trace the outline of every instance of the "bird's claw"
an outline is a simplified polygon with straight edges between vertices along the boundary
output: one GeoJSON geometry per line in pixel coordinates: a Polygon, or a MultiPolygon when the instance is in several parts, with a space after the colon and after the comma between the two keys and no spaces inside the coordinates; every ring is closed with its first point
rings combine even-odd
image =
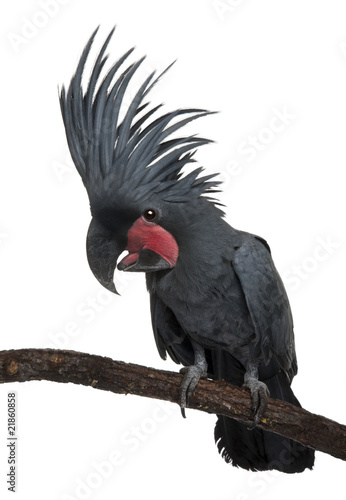
{"type": "Polygon", "coordinates": [[[193,365],[191,366],[185,367],[180,370],[180,373],[183,373],[184,375],[180,388],[180,397],[179,402],[183,418],[186,418],[185,409],[188,406],[190,398],[200,379],[201,378],[206,378],[207,374],[205,370],[201,366],[197,365],[193,365]]]}
{"type": "Polygon", "coordinates": [[[249,389],[251,394],[253,414],[253,423],[250,425],[249,430],[253,430],[263,418],[268,404],[268,399],[270,395],[267,385],[263,382],[251,377],[247,379],[247,381],[242,386],[249,389]]]}

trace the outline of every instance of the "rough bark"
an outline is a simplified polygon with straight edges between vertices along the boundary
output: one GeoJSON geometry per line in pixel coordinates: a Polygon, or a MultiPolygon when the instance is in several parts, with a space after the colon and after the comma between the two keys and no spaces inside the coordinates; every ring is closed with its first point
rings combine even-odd
{"type": "MultiPolygon", "coordinates": [[[[62,383],[75,383],[120,394],[132,394],[179,403],[179,389],[182,378],[180,374],[112,360],[110,358],[73,351],[46,349],[21,349],[19,350],[0,351],[0,383],[21,382],[36,380],[44,380],[62,383]]],[[[346,426],[331,420],[278,400],[270,399],[268,405],[265,418],[258,424],[262,428],[295,440],[311,448],[324,452],[342,460],[346,460],[346,426]]],[[[249,392],[245,389],[235,387],[223,381],[201,380],[190,400],[189,408],[227,416],[251,425],[251,402],[249,392]]]]}

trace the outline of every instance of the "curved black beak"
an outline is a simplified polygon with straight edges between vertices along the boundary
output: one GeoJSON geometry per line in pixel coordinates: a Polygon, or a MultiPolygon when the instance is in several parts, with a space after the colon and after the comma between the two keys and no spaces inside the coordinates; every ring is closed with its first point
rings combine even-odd
{"type": "Polygon", "coordinates": [[[93,217],[89,226],[86,245],[88,262],[91,270],[98,281],[108,290],[119,295],[115,287],[113,280],[113,276],[119,256],[124,250],[126,245],[126,238],[116,238],[114,233],[103,226],[93,217]]]}

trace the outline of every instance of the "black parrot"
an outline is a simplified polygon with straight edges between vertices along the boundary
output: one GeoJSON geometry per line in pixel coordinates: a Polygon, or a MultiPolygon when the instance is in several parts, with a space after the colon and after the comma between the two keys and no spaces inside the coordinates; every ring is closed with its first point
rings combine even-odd
{"type": "Polygon", "coordinates": [[[182,168],[193,161],[194,149],[211,141],[195,136],[177,136],[176,132],[190,121],[208,115],[207,111],[199,109],[181,109],[153,117],[160,106],[152,107],[145,101],[149,92],[162,75],[155,79],[152,73],[138,89],[127,106],[129,84],[144,58],[126,67],[124,63],[133,49],[124,54],[107,72],[103,69],[107,58],[105,52],[114,30],[109,35],[96,58],[86,90],[82,89],[83,72],[97,29],[86,45],[68,89],[62,87],[60,97],[61,109],[71,156],[88,192],[92,217],[87,237],[87,254],[90,267],[98,281],[110,291],[117,293],[113,281],[114,270],[145,272],[150,299],[153,331],[160,356],[165,359],[168,354],[176,362],[184,365],[181,392],[182,412],[201,376],[224,380],[250,389],[254,410],[254,422],[251,429],[234,420],[219,415],[215,429],[215,439],[220,453],[226,461],[248,470],[264,470],[277,469],[286,473],[300,472],[314,465],[314,451],[298,443],[255,427],[263,416],[269,394],[273,397],[301,406],[289,386],[297,370],[291,311],[284,286],[274,265],[268,244],[260,237],[235,229],[226,223],[216,200],[210,197],[219,184],[212,175],[200,176],[202,167],[182,176],[182,168]],[[118,264],[118,258],[125,249],[129,252],[118,264]]]}

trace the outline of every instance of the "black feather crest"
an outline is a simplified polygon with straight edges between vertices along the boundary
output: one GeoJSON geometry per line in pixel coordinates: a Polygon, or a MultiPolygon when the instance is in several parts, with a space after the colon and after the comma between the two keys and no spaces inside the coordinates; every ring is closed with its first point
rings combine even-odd
{"type": "Polygon", "coordinates": [[[162,199],[174,202],[183,201],[206,194],[216,192],[215,187],[221,182],[209,180],[217,174],[201,177],[197,177],[203,169],[199,168],[185,176],[181,176],[181,170],[186,164],[194,161],[192,157],[197,147],[209,143],[208,139],[190,136],[173,139],[168,138],[175,132],[191,121],[212,113],[201,109],[181,109],[161,115],[153,121],[149,121],[161,105],[155,107],[146,111],[142,117],[137,117],[149,104],[143,102],[148,93],[171,65],[157,78],[153,72],[139,88],[128,107],[124,117],[120,121],[120,111],[124,105],[124,97],[132,78],[144,59],[130,65],[120,73],[120,69],[133,50],[127,52],[101,77],[107,57],[105,52],[114,31],[110,32],[97,57],[86,89],[83,93],[82,80],[85,67],[98,27],[92,35],[83,51],[74,75],[67,90],[62,86],[60,97],[61,109],[71,156],[87,190],[91,206],[110,207],[122,193],[131,193],[132,200],[140,200],[148,195],[148,192],[159,194],[162,199]]]}

